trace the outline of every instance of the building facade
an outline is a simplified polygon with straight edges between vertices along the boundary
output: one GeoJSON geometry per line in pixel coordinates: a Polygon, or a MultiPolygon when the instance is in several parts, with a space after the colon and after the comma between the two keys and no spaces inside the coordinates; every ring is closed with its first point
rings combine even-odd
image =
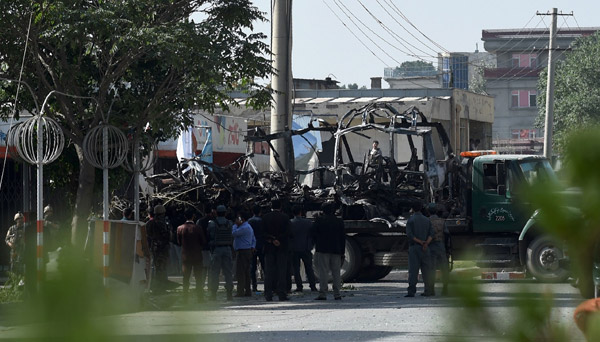
{"type": "MultiPolygon", "coordinates": [[[[482,30],[482,37],[485,50],[496,56],[497,66],[492,68],[487,68],[484,73],[486,92],[495,98],[495,121],[493,127],[493,135],[494,147],[502,152],[534,154],[540,154],[543,148],[543,131],[535,126],[535,122],[538,115],[537,98],[539,90],[537,86],[540,72],[547,67],[548,59],[549,31],[545,29],[521,30],[510,29],[494,30],[482,30]]],[[[556,40],[555,60],[562,59],[576,39],[593,34],[600,28],[562,28],[557,31],[556,40]]]]}

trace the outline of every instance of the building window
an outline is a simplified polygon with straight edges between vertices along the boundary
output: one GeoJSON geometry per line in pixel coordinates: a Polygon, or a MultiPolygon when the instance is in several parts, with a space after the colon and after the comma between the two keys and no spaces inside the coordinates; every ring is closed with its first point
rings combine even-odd
{"type": "Polygon", "coordinates": [[[536,107],[537,94],[537,90],[513,90],[511,93],[511,108],[519,108],[536,107]]]}
{"type": "Polygon", "coordinates": [[[512,67],[515,68],[536,68],[537,66],[537,54],[513,54],[512,57],[512,67]]]}
{"type": "Polygon", "coordinates": [[[536,107],[536,105],[537,91],[533,90],[535,91],[529,91],[529,106],[532,107],[536,107]]]}

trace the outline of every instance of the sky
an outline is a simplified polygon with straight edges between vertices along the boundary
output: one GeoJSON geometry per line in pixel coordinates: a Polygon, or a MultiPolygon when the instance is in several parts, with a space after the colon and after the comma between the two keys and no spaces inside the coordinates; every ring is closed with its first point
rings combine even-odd
{"type": "MultiPolygon", "coordinates": [[[[423,60],[437,64],[434,57],[444,49],[451,52],[474,52],[478,44],[479,51],[485,51],[481,39],[482,29],[493,29],[545,28],[550,26],[551,16],[538,16],[536,13],[548,13],[555,7],[565,15],[573,12],[573,16],[558,16],[557,28],[600,27],[600,1],[593,0],[547,1],[534,0],[472,1],[411,1],[389,0],[293,0],[292,20],[293,24],[292,70],[294,78],[323,79],[328,76],[342,84],[354,83],[370,87],[370,77],[383,77],[384,67],[395,67],[405,61],[423,60]]],[[[271,0],[255,0],[253,4],[266,13],[267,19],[271,17],[271,0]]],[[[270,23],[257,23],[255,29],[270,35],[270,23]]],[[[384,80],[383,88],[389,87],[384,80]]]]}

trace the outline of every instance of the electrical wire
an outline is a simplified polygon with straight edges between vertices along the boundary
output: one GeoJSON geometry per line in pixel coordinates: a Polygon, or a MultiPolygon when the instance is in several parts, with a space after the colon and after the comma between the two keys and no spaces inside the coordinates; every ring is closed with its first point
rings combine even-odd
{"type": "MultiPolygon", "coordinates": [[[[22,62],[19,74],[19,77],[17,85],[17,90],[15,95],[14,110],[9,121],[9,132],[12,127],[14,118],[17,112],[18,97],[20,90],[22,78],[27,51],[32,20],[33,10],[30,13],[30,14],[24,48],[22,62]]],[[[1,190],[5,173],[8,153],[9,146],[8,145],[8,141],[6,141],[6,144],[4,156],[2,172],[0,176],[0,190],[1,190]]]]}
{"type": "MultiPolygon", "coordinates": [[[[408,23],[424,37],[432,43],[437,47],[448,54],[450,52],[442,46],[433,40],[424,33],[406,17],[394,3],[390,0],[384,0],[385,2],[389,1],[389,3],[398,14],[408,23]]],[[[378,2],[379,4],[379,0],[375,0],[378,2]]]]}
{"type": "Polygon", "coordinates": [[[322,0],[322,1],[336,17],[342,24],[343,26],[347,28],[350,32],[367,50],[382,63],[389,67],[389,65],[382,59],[361,40],[346,24],[337,14],[329,5],[325,0],[322,0]]]}
{"type": "MultiPolygon", "coordinates": [[[[489,81],[488,84],[504,81],[513,80],[516,76],[510,77],[512,78],[504,79],[505,77],[513,72],[518,69],[522,69],[523,68],[517,65],[509,69],[501,76],[489,81]]],[[[534,45],[543,37],[540,33],[540,36],[532,43],[530,48],[524,51],[520,51],[520,54],[527,54],[532,53],[537,50],[534,45]]],[[[529,35],[525,35],[516,43],[518,44],[522,42],[531,35],[534,31],[542,22],[547,26],[542,16],[538,24],[534,28],[529,31],[529,35]]],[[[508,51],[502,54],[512,53],[512,51],[508,51]]],[[[502,47],[506,46],[505,43],[502,47]]],[[[522,76],[516,79],[524,77],[522,76]]],[[[509,41],[513,39],[512,37],[509,41]]]]}
{"type": "MultiPolygon", "coordinates": [[[[396,16],[391,13],[388,9],[383,6],[379,0],[377,0],[377,2],[382,9],[407,33],[424,46],[432,51],[436,54],[440,51],[433,48],[427,44],[422,41],[417,37],[401,23],[397,20],[396,16]]],[[[362,2],[359,1],[364,8],[368,11],[362,2]]]]}
{"type": "MultiPolygon", "coordinates": [[[[423,53],[427,57],[431,57],[435,58],[436,56],[428,54],[428,53],[415,46],[403,38],[388,27],[363,4],[361,0],[357,0],[358,2],[369,15],[386,31],[400,43],[404,48],[409,49],[403,42],[409,45],[413,48],[423,53]]],[[[410,53],[403,52],[406,54],[423,60],[421,57],[410,53]]],[[[436,55],[438,52],[430,48],[436,55]]]]}
{"type": "Polygon", "coordinates": [[[574,14],[572,14],[572,16],[579,30],[581,30],[581,28],[574,14]]]}
{"type": "MultiPolygon", "coordinates": [[[[388,42],[376,33],[367,25],[363,22],[351,11],[340,1],[334,0],[334,2],[340,9],[350,20],[359,30],[368,39],[376,46],[387,56],[395,62],[401,64],[399,61],[392,56],[364,32],[349,15],[350,14],[359,22],[376,36],[388,44],[389,46],[394,46],[388,42]],[[345,10],[341,7],[342,6],[346,9],[345,10]],[[341,2],[341,6],[340,5],[341,2]]],[[[398,49],[400,51],[412,57],[419,58],[418,56],[402,50],[398,49]]]]}
{"type": "MultiPolygon", "coordinates": [[[[325,0],[322,1],[336,17],[340,21],[344,27],[349,30],[352,35],[372,54],[386,66],[389,67],[391,66],[375,53],[372,49],[368,47],[366,43],[348,26],[325,0]]],[[[362,34],[374,44],[389,57],[397,63],[400,63],[396,59],[392,57],[382,48],[367,35],[350,17],[341,7],[337,2],[337,0],[333,0],[340,9],[350,20],[358,29],[362,34]]],[[[411,80],[406,79],[408,82],[422,88],[428,89],[428,87],[422,85],[411,80]]]]}

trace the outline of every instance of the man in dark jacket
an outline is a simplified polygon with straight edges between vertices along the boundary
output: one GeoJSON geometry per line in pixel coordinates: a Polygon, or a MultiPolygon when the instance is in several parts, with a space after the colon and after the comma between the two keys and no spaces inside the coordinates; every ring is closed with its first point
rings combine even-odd
{"type": "Polygon", "coordinates": [[[177,242],[181,247],[182,253],[183,290],[184,302],[187,302],[190,282],[190,277],[193,270],[196,281],[196,287],[198,302],[203,301],[203,283],[201,283],[203,262],[202,248],[206,245],[206,240],[201,227],[196,226],[194,222],[195,214],[195,210],[191,208],[187,208],[184,215],[186,219],[185,223],[181,225],[177,228],[177,242]]]}
{"type": "Polygon", "coordinates": [[[253,207],[253,215],[248,221],[253,230],[254,235],[256,240],[256,246],[252,257],[251,264],[251,275],[252,291],[258,291],[257,284],[257,280],[258,262],[260,262],[261,267],[264,273],[266,266],[265,268],[264,250],[264,246],[265,242],[263,222],[261,216],[261,208],[258,204],[253,207]]]}
{"type": "Polygon", "coordinates": [[[168,285],[167,267],[169,255],[170,232],[167,225],[165,217],[166,210],[164,206],[160,204],[154,207],[154,216],[146,225],[147,234],[149,241],[155,273],[151,288],[152,288],[153,292],[160,293],[164,292],[167,289],[168,285]]]}
{"type": "Polygon", "coordinates": [[[207,242],[202,248],[203,262],[201,275],[200,279],[196,279],[196,286],[199,287],[204,288],[209,272],[211,262],[211,258],[210,249],[208,242],[208,225],[211,220],[215,219],[216,215],[216,211],[214,206],[207,202],[204,207],[204,216],[197,220],[196,224],[202,231],[204,235],[207,242]]]}
{"type": "Polygon", "coordinates": [[[304,268],[312,291],[317,291],[315,276],[313,268],[313,257],[312,253],[313,243],[311,233],[313,222],[301,216],[302,214],[302,207],[298,206],[293,206],[292,211],[294,217],[291,221],[291,247],[293,262],[294,279],[296,284],[296,292],[303,292],[303,281],[300,272],[300,267],[301,261],[304,265],[304,268]]]}
{"type": "Polygon", "coordinates": [[[345,248],[345,237],[344,224],[343,220],[334,215],[335,208],[333,203],[324,203],[322,207],[323,215],[317,218],[313,224],[312,233],[315,244],[315,256],[320,284],[319,295],[315,300],[326,300],[326,294],[328,290],[328,279],[330,272],[333,279],[333,292],[335,300],[341,300],[341,266],[344,258],[345,248]]]}
{"type": "Polygon", "coordinates": [[[264,296],[267,301],[272,301],[273,292],[276,291],[280,301],[288,300],[286,293],[286,289],[287,285],[286,278],[288,262],[290,226],[290,220],[288,216],[281,211],[281,201],[276,199],[272,201],[272,211],[262,216],[265,233],[265,260],[266,264],[265,277],[265,289],[264,296]]]}
{"type": "Polygon", "coordinates": [[[419,268],[423,276],[424,284],[426,284],[426,288],[422,295],[425,296],[431,296],[434,294],[427,291],[430,283],[430,266],[431,266],[429,246],[433,238],[434,233],[432,225],[430,220],[422,214],[422,205],[416,203],[413,207],[414,214],[407,220],[406,231],[409,242],[409,265],[408,294],[404,297],[414,297],[416,290],[416,285],[418,281],[419,268]]]}

